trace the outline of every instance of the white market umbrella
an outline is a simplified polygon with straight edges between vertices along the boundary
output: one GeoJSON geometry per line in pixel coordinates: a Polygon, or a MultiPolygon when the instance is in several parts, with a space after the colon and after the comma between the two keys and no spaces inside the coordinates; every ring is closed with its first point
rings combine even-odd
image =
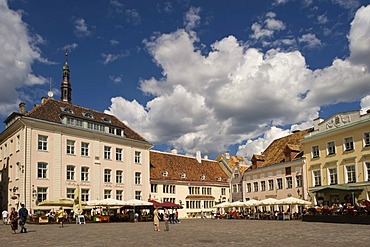
{"type": "Polygon", "coordinates": [[[255,206],[268,206],[275,205],[279,205],[279,200],[272,198],[269,198],[259,201],[258,205],[255,206]]]}
{"type": "Polygon", "coordinates": [[[56,198],[48,200],[45,200],[39,203],[38,206],[57,206],[68,207],[72,207],[74,203],[74,200],[70,198],[66,198],[60,197],[61,198],[56,198]]]}
{"type": "Polygon", "coordinates": [[[293,197],[286,197],[288,198],[280,199],[279,201],[279,205],[311,205],[311,202],[304,200],[293,197]]]}
{"type": "Polygon", "coordinates": [[[108,207],[115,206],[124,206],[126,202],[110,198],[106,198],[108,199],[96,200],[92,200],[87,202],[87,205],[92,206],[104,206],[108,207]]]}
{"type": "Polygon", "coordinates": [[[132,200],[125,201],[122,206],[135,206],[133,207],[138,206],[151,206],[154,204],[151,202],[145,201],[134,199],[130,199],[132,200]]]}
{"type": "Polygon", "coordinates": [[[244,206],[247,207],[251,207],[258,206],[258,205],[260,201],[254,199],[250,199],[252,200],[249,200],[245,202],[244,201],[244,206]]]}
{"type": "Polygon", "coordinates": [[[237,201],[235,202],[230,203],[230,207],[245,207],[245,202],[237,201]]]}
{"type": "Polygon", "coordinates": [[[227,202],[223,202],[221,203],[220,203],[214,206],[216,208],[223,208],[232,207],[231,204],[232,203],[227,202]]]}

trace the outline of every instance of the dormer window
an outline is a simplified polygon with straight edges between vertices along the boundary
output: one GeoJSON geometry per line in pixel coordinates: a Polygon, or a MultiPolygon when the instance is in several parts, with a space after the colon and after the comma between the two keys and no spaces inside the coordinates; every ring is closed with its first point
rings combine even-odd
{"type": "Polygon", "coordinates": [[[72,109],[68,107],[63,107],[65,108],[61,107],[62,111],[66,112],[67,113],[74,114],[73,110],[72,109]]]}
{"type": "Polygon", "coordinates": [[[221,177],[217,177],[217,181],[222,181],[222,178],[221,177]]]}
{"type": "Polygon", "coordinates": [[[108,117],[103,117],[102,120],[107,123],[111,123],[111,119],[108,117]]]}
{"type": "Polygon", "coordinates": [[[168,177],[168,172],[166,171],[162,171],[162,176],[167,177],[168,177]]]}
{"type": "Polygon", "coordinates": [[[181,173],[180,176],[181,179],[185,179],[186,178],[186,174],[185,173],[181,173]]]}
{"type": "Polygon", "coordinates": [[[88,118],[93,119],[93,117],[92,113],[88,112],[84,112],[86,113],[83,113],[83,116],[88,118]]]}
{"type": "Polygon", "coordinates": [[[200,179],[203,180],[205,180],[205,175],[203,175],[205,174],[201,175],[200,179]]]}

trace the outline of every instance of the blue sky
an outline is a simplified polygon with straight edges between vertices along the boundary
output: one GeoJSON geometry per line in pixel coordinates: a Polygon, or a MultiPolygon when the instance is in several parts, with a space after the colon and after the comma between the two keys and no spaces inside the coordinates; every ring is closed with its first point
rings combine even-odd
{"type": "Polygon", "coordinates": [[[104,0],[54,1],[0,0],[0,62],[0,117],[3,121],[12,111],[16,111],[20,101],[26,102],[28,111],[35,104],[39,104],[42,96],[46,96],[51,86],[55,99],[60,99],[60,87],[65,49],[69,50],[73,103],[115,115],[154,144],[156,149],[167,151],[175,147],[182,153],[194,154],[198,150],[212,157],[229,149],[231,153],[249,157],[264,150],[273,140],[289,134],[292,130],[308,128],[316,117],[326,118],[338,112],[370,108],[370,5],[370,1],[323,0],[217,1],[144,1],[104,0]]]}

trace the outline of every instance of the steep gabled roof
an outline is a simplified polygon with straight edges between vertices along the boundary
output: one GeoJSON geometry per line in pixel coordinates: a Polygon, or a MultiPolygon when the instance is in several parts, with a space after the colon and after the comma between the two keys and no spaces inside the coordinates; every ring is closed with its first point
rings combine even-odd
{"type": "Polygon", "coordinates": [[[215,160],[217,161],[221,161],[221,160],[227,164],[232,172],[235,170],[236,164],[239,164],[239,171],[241,175],[248,167],[249,167],[246,160],[241,156],[236,156],[230,155],[230,157],[228,160],[224,154],[220,154],[215,160]]]}
{"type": "Polygon", "coordinates": [[[33,118],[46,121],[55,123],[62,124],[61,116],[69,116],[74,118],[97,123],[102,124],[106,126],[116,127],[122,129],[126,138],[147,142],[144,138],[127,126],[117,118],[115,116],[100,112],[73,104],[67,102],[59,101],[49,98],[44,100],[44,102],[38,105],[24,115],[27,117],[33,118]],[[94,118],[90,118],[85,115],[85,113],[90,113],[94,118]],[[72,112],[64,111],[65,108],[69,108],[72,112]],[[103,120],[105,119],[109,119],[109,122],[103,120]]]}
{"type": "Polygon", "coordinates": [[[219,183],[225,183],[228,179],[227,175],[221,168],[217,161],[212,160],[208,160],[202,159],[200,164],[195,157],[191,157],[177,154],[167,153],[152,150],[150,153],[150,176],[151,180],[157,180],[190,181],[206,182],[219,183]],[[163,176],[163,172],[167,172],[167,176],[163,176]],[[181,174],[185,174],[185,178],[181,178],[181,174]],[[202,175],[204,175],[204,179],[200,179],[202,175]]]}
{"type": "MultiPolygon", "coordinates": [[[[301,144],[301,140],[303,140],[305,134],[309,133],[310,132],[314,130],[312,128],[304,130],[300,131],[299,131],[292,134],[275,140],[263,151],[262,155],[264,159],[264,162],[258,167],[262,167],[280,163],[285,159],[285,155],[284,152],[287,147],[293,151],[296,151],[301,152],[303,149],[303,145],[301,144]]],[[[259,155],[255,155],[258,156],[259,158],[259,155]]]]}

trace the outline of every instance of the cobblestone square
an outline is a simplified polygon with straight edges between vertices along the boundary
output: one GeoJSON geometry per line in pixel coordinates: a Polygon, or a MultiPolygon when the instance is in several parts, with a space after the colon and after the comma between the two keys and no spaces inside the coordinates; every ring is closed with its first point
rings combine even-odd
{"type": "Polygon", "coordinates": [[[316,223],[296,221],[239,220],[230,220],[194,219],[192,220],[182,220],[181,224],[171,224],[169,232],[163,231],[165,223],[161,222],[161,232],[154,232],[152,222],[128,223],[92,223],[84,225],[68,224],[62,229],[57,224],[45,225],[39,225],[27,224],[28,234],[12,234],[9,226],[0,225],[1,246],[127,246],[243,246],[337,246],[368,246],[370,242],[370,227],[366,225],[334,224],[328,223],[316,223]]]}

